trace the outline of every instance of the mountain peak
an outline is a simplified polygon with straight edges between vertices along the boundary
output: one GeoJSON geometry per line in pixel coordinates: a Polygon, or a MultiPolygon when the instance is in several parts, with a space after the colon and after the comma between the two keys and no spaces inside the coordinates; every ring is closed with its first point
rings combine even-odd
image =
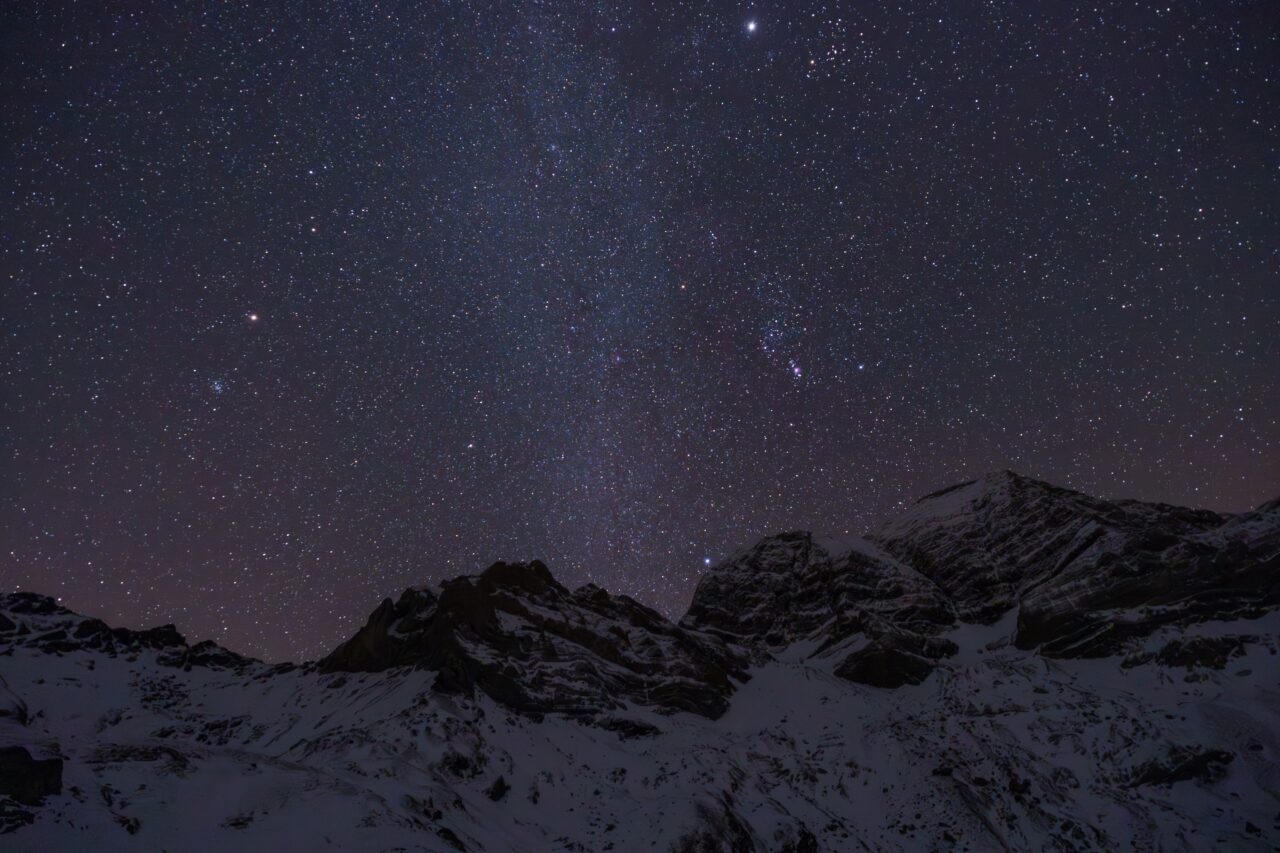
{"type": "Polygon", "coordinates": [[[514,589],[520,589],[530,592],[539,592],[551,586],[559,587],[547,566],[538,559],[526,562],[496,562],[484,570],[479,576],[481,583],[495,587],[504,587],[514,589]]]}
{"type": "Polygon", "coordinates": [[[731,641],[782,655],[794,646],[829,660],[832,672],[853,681],[887,687],[919,682],[933,670],[935,661],[955,650],[935,636],[955,621],[954,611],[934,583],[864,539],[821,536],[805,531],[793,531],[764,538],[714,567],[698,584],[690,609],[680,624],[728,637],[731,641]]]}
{"type": "Polygon", "coordinates": [[[626,700],[668,711],[683,710],[714,718],[723,713],[734,687],[731,676],[742,679],[745,658],[722,641],[672,624],[658,613],[623,596],[613,596],[591,584],[571,593],[556,581],[544,564],[536,560],[528,562],[496,562],[478,575],[457,577],[434,587],[411,587],[397,602],[383,601],[356,635],[318,663],[321,671],[376,671],[412,665],[437,672],[435,688],[441,692],[470,693],[478,689],[511,708],[534,714],[553,712],[588,714],[620,708],[626,700]],[[597,658],[608,666],[582,665],[597,658]]]}
{"type": "Polygon", "coordinates": [[[496,563],[475,574],[409,589],[376,607],[364,627],[317,665],[268,667],[203,643],[189,647],[173,627],[123,632],[34,594],[0,595],[0,834],[15,832],[23,849],[77,849],[90,832],[118,848],[136,833],[151,847],[182,847],[196,830],[215,847],[268,848],[287,832],[293,846],[353,849],[739,849],[744,850],[1174,848],[1210,825],[1220,846],[1247,847],[1266,837],[1275,808],[1267,781],[1276,753],[1273,660],[1280,648],[1280,514],[1267,509],[1231,516],[1134,501],[1104,501],[1008,472],[997,472],[932,494],[866,539],[793,531],[767,536],[711,568],[679,626],[630,599],[588,584],[569,592],[540,561],[496,563]],[[1043,657],[1099,658],[1046,667],[1043,657]]]}
{"type": "Polygon", "coordinates": [[[962,620],[989,623],[1015,607],[1019,609],[1019,642],[1062,655],[1108,654],[1126,637],[1151,631],[1160,624],[1194,618],[1206,608],[1234,607],[1245,613],[1258,593],[1259,572],[1266,571],[1268,533],[1255,536],[1231,529],[1230,518],[1213,512],[1131,500],[1108,501],[1002,470],[931,494],[869,535],[887,551],[935,581],[955,604],[962,620]],[[1239,558],[1226,562],[1212,557],[1230,538],[1239,558]],[[1149,613],[1133,609],[1151,605],[1149,613]]]}
{"type": "Polygon", "coordinates": [[[918,499],[906,515],[917,514],[917,507],[936,515],[958,510],[979,499],[993,495],[1006,495],[1032,490],[1037,490],[1065,495],[1079,494],[1037,479],[1025,476],[1008,469],[1001,469],[986,473],[973,479],[957,483],[927,494],[918,499]]]}

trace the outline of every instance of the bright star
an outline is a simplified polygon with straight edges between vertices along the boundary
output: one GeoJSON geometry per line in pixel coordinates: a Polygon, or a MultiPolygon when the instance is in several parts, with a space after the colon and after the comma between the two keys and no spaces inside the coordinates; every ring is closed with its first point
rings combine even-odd
{"type": "Polygon", "coordinates": [[[757,22],[754,20],[749,20],[746,25],[747,33],[754,33],[757,28],[757,22]]]}

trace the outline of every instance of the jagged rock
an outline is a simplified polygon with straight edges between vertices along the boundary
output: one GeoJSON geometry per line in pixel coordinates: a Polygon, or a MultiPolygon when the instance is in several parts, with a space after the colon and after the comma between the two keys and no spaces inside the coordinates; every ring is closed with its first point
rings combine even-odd
{"type": "Polygon", "coordinates": [[[133,631],[126,629],[115,629],[112,633],[118,643],[134,648],[141,647],[145,648],[160,649],[186,645],[186,640],[172,623],[157,627],[139,631],[133,631]]]}
{"type": "Polygon", "coordinates": [[[510,786],[503,776],[499,776],[491,786],[486,791],[486,795],[493,801],[499,801],[503,799],[510,790],[510,786]]]}
{"type": "Polygon", "coordinates": [[[936,662],[957,652],[955,643],[944,638],[930,637],[912,632],[894,630],[887,625],[870,630],[871,640],[863,647],[849,654],[834,670],[834,674],[850,681],[878,687],[891,688],[922,683],[936,667],[936,662]]]}
{"type": "Polygon", "coordinates": [[[6,720],[11,721],[19,725],[27,725],[30,715],[28,707],[25,702],[10,689],[4,679],[0,676],[0,721],[6,720]]]}
{"type": "Polygon", "coordinates": [[[955,622],[955,610],[936,584],[871,543],[858,539],[841,540],[800,531],[768,537],[712,568],[699,584],[682,624],[723,634],[738,640],[779,647],[826,630],[826,637],[855,634],[872,615],[899,630],[932,633],[955,622]]]}
{"type": "Polygon", "coordinates": [[[1144,636],[1164,624],[1184,625],[1207,618],[1257,616],[1280,603],[1280,516],[1269,510],[1234,516],[1138,501],[1106,501],[1003,471],[926,496],[907,512],[871,535],[886,550],[935,581],[953,600],[965,621],[990,622],[1018,605],[1017,645],[1061,657],[1091,657],[1116,653],[1131,638],[1144,636]]]}
{"type": "Polygon", "coordinates": [[[754,853],[762,848],[750,826],[736,811],[732,799],[724,794],[719,800],[712,802],[699,802],[696,807],[697,824],[683,835],[672,848],[673,853],[754,853]]]}
{"type": "Polygon", "coordinates": [[[653,737],[662,734],[662,729],[643,721],[613,716],[581,716],[577,718],[580,723],[600,728],[615,733],[624,740],[636,738],[653,737]]]}
{"type": "Polygon", "coordinates": [[[0,623],[0,632],[12,644],[33,647],[52,654],[67,654],[82,651],[101,652],[112,657],[122,654],[135,654],[144,650],[160,651],[159,663],[189,669],[194,666],[244,669],[257,661],[229,651],[208,640],[189,647],[184,637],[172,624],[141,630],[109,627],[103,620],[83,616],[63,607],[53,598],[25,592],[0,596],[0,610],[8,614],[0,623]]]}
{"type": "Polygon", "coordinates": [[[466,847],[458,836],[450,829],[446,827],[441,827],[436,830],[438,836],[456,850],[461,851],[465,851],[466,847]]]}
{"type": "Polygon", "coordinates": [[[896,648],[883,646],[873,643],[847,657],[835,668],[835,674],[850,681],[878,687],[890,688],[921,684],[934,669],[933,661],[918,655],[896,648]]]}
{"type": "Polygon", "coordinates": [[[30,809],[0,795],[0,832],[16,831],[22,849],[79,849],[89,837],[181,850],[189,827],[168,815],[208,814],[209,846],[265,849],[287,832],[298,849],[627,849],[783,851],[954,849],[1163,849],[1189,845],[1247,849],[1279,838],[1274,809],[1277,623],[1274,562],[1280,500],[1235,517],[1125,501],[1100,501],[1012,475],[997,475],[926,498],[876,544],[796,533],[771,536],[718,565],[704,580],[680,626],[629,599],[589,586],[569,592],[539,563],[499,563],[479,575],[411,589],[378,607],[363,629],[318,664],[268,666],[204,642],[189,647],[172,626],[147,632],[117,630],[34,594],[0,595],[0,673],[31,708],[0,699],[0,745],[63,743],[74,766],[67,797],[30,809]],[[206,807],[239,780],[233,809],[206,807]],[[1193,668],[1188,674],[1130,667],[1137,663],[1193,668]],[[656,716],[681,709],[716,720],[656,716]],[[1053,663],[1043,655],[1097,658],[1053,663]]]}
{"type": "Polygon", "coordinates": [[[745,680],[745,657],[717,638],[673,625],[658,613],[624,596],[612,596],[591,585],[571,593],[554,580],[543,563],[496,563],[479,575],[448,580],[436,588],[407,589],[398,602],[384,601],[355,636],[319,663],[321,671],[379,671],[398,666],[420,666],[437,672],[436,690],[463,694],[477,688],[511,708],[532,713],[587,713],[620,708],[625,700],[669,711],[686,711],[714,718],[723,713],[736,680],[745,680]]]}
{"type": "Polygon", "coordinates": [[[39,805],[46,796],[61,794],[63,761],[58,758],[35,759],[26,748],[19,746],[0,747],[0,794],[10,796],[19,803],[30,806],[39,805]]]}
{"type": "Polygon", "coordinates": [[[954,644],[933,636],[954,624],[955,612],[937,585],[866,540],[839,540],[796,531],[767,538],[714,567],[700,582],[683,625],[715,632],[736,642],[777,652],[801,640],[814,644],[813,657],[843,657],[833,673],[850,681],[886,688],[921,683],[934,668],[936,660],[955,652],[954,644]]]}
{"type": "Polygon", "coordinates": [[[1179,782],[1193,780],[1209,783],[1220,779],[1226,774],[1226,768],[1234,759],[1234,755],[1227,751],[1218,749],[1176,748],[1170,751],[1166,759],[1150,761],[1137,769],[1131,784],[1136,787],[1146,785],[1169,785],[1179,782]]]}
{"type": "Polygon", "coordinates": [[[12,798],[0,796],[0,835],[12,833],[34,822],[35,815],[12,798]]]}
{"type": "Polygon", "coordinates": [[[1258,642],[1259,637],[1230,635],[1218,637],[1193,637],[1174,640],[1165,645],[1155,657],[1156,661],[1164,666],[1190,668],[1197,667],[1224,668],[1229,661],[1244,654],[1248,644],[1258,642]]]}
{"type": "Polygon", "coordinates": [[[157,659],[161,664],[189,670],[193,667],[198,667],[243,670],[257,662],[253,659],[243,656],[226,649],[212,641],[203,641],[190,647],[184,646],[169,649],[157,659]]]}

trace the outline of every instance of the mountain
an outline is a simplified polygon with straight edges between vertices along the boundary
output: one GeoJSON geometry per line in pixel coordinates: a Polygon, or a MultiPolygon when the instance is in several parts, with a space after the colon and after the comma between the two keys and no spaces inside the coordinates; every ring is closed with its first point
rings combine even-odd
{"type": "Polygon", "coordinates": [[[542,562],[496,563],[477,576],[452,579],[435,588],[420,587],[407,590],[395,604],[387,598],[356,635],[318,663],[321,672],[380,672],[396,666],[418,666],[436,673],[434,690],[470,694],[477,688],[508,707],[528,713],[593,714],[639,704],[667,712],[686,711],[715,719],[724,713],[737,682],[747,681],[746,658],[715,638],[677,627],[654,611],[625,596],[612,596],[591,584],[572,593],[556,582],[542,562]]]}
{"type": "Polygon", "coordinates": [[[1259,615],[1280,605],[1280,531],[1275,522],[1275,502],[1240,517],[1136,501],[1105,501],[1003,471],[929,495],[904,514],[873,533],[870,538],[938,583],[950,595],[963,619],[986,624],[1018,606],[1017,645],[1059,657],[1090,657],[1117,653],[1127,639],[1148,635],[1161,626],[1186,626],[1206,618],[1259,615]]]}
{"type": "Polygon", "coordinates": [[[775,653],[794,647],[807,649],[810,657],[831,662],[837,675],[856,682],[885,687],[919,683],[934,669],[934,662],[957,651],[954,643],[938,635],[956,623],[956,610],[936,583],[864,540],[843,541],[800,531],[769,537],[714,567],[701,581],[682,625],[722,636],[738,644],[775,653]]]}
{"type": "Polygon", "coordinates": [[[1280,844],[1280,598],[1280,500],[1235,516],[1132,501],[1104,501],[1003,471],[935,493],[861,540],[792,532],[764,538],[711,567],[678,624],[632,600],[591,586],[569,591],[539,562],[495,564],[480,574],[411,589],[382,603],[353,637],[316,663],[267,665],[206,642],[191,644],[172,626],[142,631],[115,629],[30,592],[0,596],[0,848],[7,850],[672,850],[676,851],[1274,849],[1280,844]]]}

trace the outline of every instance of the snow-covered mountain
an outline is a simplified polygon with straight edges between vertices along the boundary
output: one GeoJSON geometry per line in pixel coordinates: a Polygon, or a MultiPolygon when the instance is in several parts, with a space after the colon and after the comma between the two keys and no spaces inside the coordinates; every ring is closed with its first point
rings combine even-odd
{"type": "Polygon", "coordinates": [[[190,646],[172,625],[146,631],[117,630],[29,592],[0,597],[0,850],[675,850],[679,851],[1277,849],[1280,831],[1280,500],[1236,517],[1132,501],[1107,502],[1003,472],[936,493],[864,539],[841,540],[800,532],[768,537],[711,569],[678,625],[630,599],[591,586],[567,591],[541,563],[496,564],[479,575],[411,589],[380,606],[357,634],[318,663],[267,665],[204,642],[190,646]]]}
{"type": "Polygon", "coordinates": [[[1161,626],[1185,626],[1202,620],[1259,615],[1280,605],[1280,584],[1276,583],[1280,543],[1273,501],[1251,513],[1233,516],[1137,501],[1104,501],[1006,471],[935,493],[870,536],[891,553],[929,575],[954,601],[963,619],[989,623],[1018,606],[1017,645],[1061,657],[1091,657],[1118,653],[1127,639],[1145,636],[1161,626]]]}

